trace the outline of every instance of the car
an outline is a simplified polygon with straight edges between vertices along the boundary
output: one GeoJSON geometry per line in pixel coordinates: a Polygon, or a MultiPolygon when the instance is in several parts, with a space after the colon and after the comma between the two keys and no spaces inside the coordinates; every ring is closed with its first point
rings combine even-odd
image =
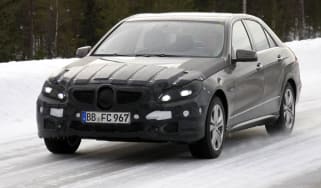
{"type": "Polygon", "coordinates": [[[287,135],[292,132],[295,120],[295,110],[301,90],[301,85],[298,59],[294,54],[260,18],[245,14],[215,13],[187,13],[136,14],[120,21],[93,47],[87,46],[77,49],[76,54],[79,60],[66,66],[49,77],[44,85],[37,101],[38,136],[43,139],[48,150],[55,154],[74,153],[78,148],[82,139],[92,139],[110,141],[170,142],[188,144],[192,156],[199,158],[216,158],[221,154],[227,133],[234,132],[263,124],[270,135],[287,135]]]}

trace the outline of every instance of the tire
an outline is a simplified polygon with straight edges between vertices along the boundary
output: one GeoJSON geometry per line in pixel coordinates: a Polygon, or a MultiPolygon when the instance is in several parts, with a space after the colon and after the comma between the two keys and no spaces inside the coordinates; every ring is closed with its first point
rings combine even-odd
{"type": "Polygon", "coordinates": [[[201,158],[208,159],[216,158],[220,155],[222,150],[225,137],[226,127],[225,109],[223,105],[221,100],[217,97],[214,97],[210,104],[207,114],[205,128],[205,137],[199,141],[191,144],[189,146],[190,151],[193,157],[197,158],[201,158]]]}
{"type": "Polygon", "coordinates": [[[81,138],[73,136],[74,137],[60,138],[45,138],[44,141],[46,146],[49,151],[55,154],[70,154],[75,153],[79,146],[81,142],[81,138]]]}
{"type": "Polygon", "coordinates": [[[295,118],[295,113],[296,101],[293,87],[288,83],[287,84],[283,93],[282,100],[280,108],[279,117],[276,121],[272,122],[267,122],[265,127],[269,135],[275,135],[279,134],[283,135],[287,135],[291,134],[292,131],[294,126],[295,118]]]}

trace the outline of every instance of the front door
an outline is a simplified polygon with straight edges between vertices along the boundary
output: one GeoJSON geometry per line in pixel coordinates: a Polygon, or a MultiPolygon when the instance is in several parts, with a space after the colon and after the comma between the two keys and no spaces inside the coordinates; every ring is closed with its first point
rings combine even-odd
{"type": "MultiPolygon", "coordinates": [[[[264,93],[264,75],[261,62],[257,61],[258,62],[233,62],[233,69],[232,74],[235,81],[233,105],[233,112],[231,113],[230,124],[232,126],[242,122],[248,121],[258,117],[262,114],[262,109],[261,111],[260,105],[262,101],[264,93]]],[[[232,55],[234,59],[236,51],[240,49],[245,50],[254,50],[254,49],[250,41],[249,36],[246,30],[242,21],[238,21],[233,24],[232,39],[232,55]]]]}
{"type": "Polygon", "coordinates": [[[282,64],[283,58],[287,57],[282,57],[281,48],[277,46],[270,35],[258,22],[251,20],[245,20],[244,22],[249,32],[254,45],[255,50],[257,51],[258,59],[262,64],[263,68],[264,76],[264,94],[262,97],[264,107],[262,116],[271,115],[274,111],[274,113],[279,111],[280,93],[280,89],[282,85],[282,80],[283,71],[282,64]]]}

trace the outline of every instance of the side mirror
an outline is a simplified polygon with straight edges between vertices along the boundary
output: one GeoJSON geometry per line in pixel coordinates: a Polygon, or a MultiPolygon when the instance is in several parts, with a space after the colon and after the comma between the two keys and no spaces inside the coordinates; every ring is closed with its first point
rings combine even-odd
{"type": "Polygon", "coordinates": [[[76,53],[76,57],[81,58],[86,56],[90,51],[92,47],[90,46],[83,46],[85,47],[81,47],[77,49],[76,53]]]}
{"type": "Polygon", "coordinates": [[[251,62],[256,61],[258,60],[257,55],[258,54],[254,51],[248,50],[237,50],[236,53],[236,57],[235,62],[251,62]]]}

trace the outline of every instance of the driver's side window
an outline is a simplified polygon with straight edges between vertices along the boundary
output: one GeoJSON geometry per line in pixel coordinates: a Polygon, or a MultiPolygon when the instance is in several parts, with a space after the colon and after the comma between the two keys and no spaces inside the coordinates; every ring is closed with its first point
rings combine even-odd
{"type": "Polygon", "coordinates": [[[242,22],[240,21],[238,21],[234,23],[233,27],[232,40],[232,45],[233,55],[235,58],[236,51],[239,50],[252,50],[252,47],[250,42],[249,37],[242,22]]]}

